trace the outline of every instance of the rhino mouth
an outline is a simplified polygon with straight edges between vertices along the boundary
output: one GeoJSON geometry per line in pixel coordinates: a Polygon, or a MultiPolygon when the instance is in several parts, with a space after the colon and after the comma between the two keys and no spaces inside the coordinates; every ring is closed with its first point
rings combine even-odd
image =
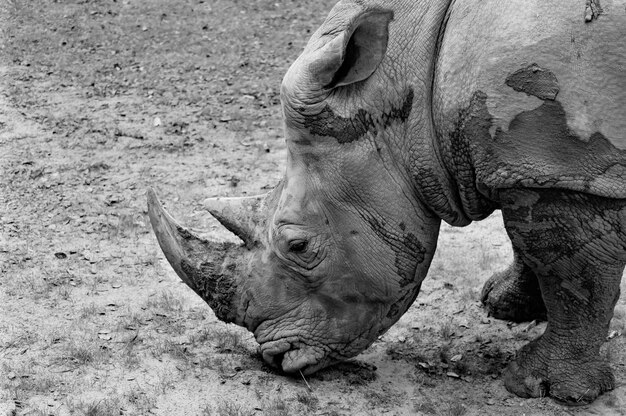
{"type": "Polygon", "coordinates": [[[297,341],[278,340],[264,343],[260,346],[260,350],[263,360],[271,366],[280,369],[285,373],[292,374],[300,372],[305,375],[311,374],[333,363],[321,349],[302,344],[297,341]]]}

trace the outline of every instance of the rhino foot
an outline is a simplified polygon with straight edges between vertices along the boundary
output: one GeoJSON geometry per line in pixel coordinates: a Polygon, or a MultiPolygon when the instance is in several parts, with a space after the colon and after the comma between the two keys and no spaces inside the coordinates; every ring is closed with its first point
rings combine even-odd
{"type": "Polygon", "coordinates": [[[534,397],[533,398],[549,396],[559,403],[572,406],[585,405],[590,403],[603,393],[612,390],[615,386],[615,380],[609,366],[597,357],[590,356],[575,360],[558,360],[553,358],[556,347],[549,348],[549,344],[542,337],[526,345],[519,350],[515,361],[511,362],[504,373],[504,382],[507,389],[512,393],[524,398],[534,397]]]}
{"type": "Polygon", "coordinates": [[[481,295],[481,300],[489,315],[499,319],[517,322],[523,322],[535,320],[546,320],[546,308],[543,301],[537,278],[532,270],[515,253],[513,262],[506,270],[496,273],[490,277],[483,287],[481,295]]]}

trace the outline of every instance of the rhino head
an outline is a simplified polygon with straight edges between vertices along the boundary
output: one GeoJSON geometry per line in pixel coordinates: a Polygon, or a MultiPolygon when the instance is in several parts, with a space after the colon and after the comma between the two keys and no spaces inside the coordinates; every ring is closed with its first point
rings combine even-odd
{"type": "Polygon", "coordinates": [[[149,192],[149,215],[161,247],[178,276],[210,305],[219,319],[242,326],[254,333],[264,360],[288,373],[300,371],[308,375],[330,364],[359,354],[396,322],[414,301],[435,250],[439,220],[417,197],[412,180],[404,166],[406,136],[420,131],[421,113],[414,111],[418,97],[407,77],[400,77],[391,49],[400,54],[400,44],[389,41],[394,14],[388,10],[339,3],[286,74],[280,89],[288,154],[284,179],[267,195],[248,198],[209,198],[205,203],[208,211],[243,242],[239,245],[202,239],[176,223],[162,208],[153,191],[149,192]]]}

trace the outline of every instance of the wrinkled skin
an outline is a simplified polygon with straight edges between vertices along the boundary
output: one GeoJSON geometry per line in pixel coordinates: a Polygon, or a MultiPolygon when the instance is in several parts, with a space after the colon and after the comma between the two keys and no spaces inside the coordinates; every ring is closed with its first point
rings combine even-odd
{"type": "Polygon", "coordinates": [[[626,259],[626,81],[625,10],[623,0],[605,7],[606,17],[594,7],[586,23],[584,13],[563,2],[548,5],[541,2],[447,1],[352,1],[339,2],[286,75],[280,88],[288,153],[285,177],[272,193],[262,197],[206,200],[207,210],[244,242],[242,246],[203,240],[181,227],[163,209],[152,191],[149,195],[149,215],[162,248],[178,275],[212,307],[220,319],[246,327],[254,333],[265,361],[288,372],[309,373],[361,352],[398,320],[415,299],[433,257],[440,220],[463,226],[500,208],[516,254],[514,263],[506,272],[495,275],[484,288],[482,298],[494,317],[521,320],[548,317],[545,335],[522,349],[504,377],[507,388],[522,397],[549,395],[569,405],[588,402],[615,385],[609,367],[597,357],[619,294],[619,283],[626,259]]]}

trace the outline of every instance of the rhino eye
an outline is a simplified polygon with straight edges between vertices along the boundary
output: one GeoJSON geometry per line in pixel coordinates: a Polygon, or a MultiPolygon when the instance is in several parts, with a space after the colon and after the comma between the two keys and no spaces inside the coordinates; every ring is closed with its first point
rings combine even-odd
{"type": "Polygon", "coordinates": [[[301,231],[288,236],[283,235],[284,240],[281,245],[282,250],[277,251],[283,259],[292,265],[298,267],[297,271],[300,272],[304,269],[309,271],[318,266],[325,259],[325,251],[323,246],[320,242],[320,235],[304,235],[301,231]]]}
{"type": "Polygon", "coordinates": [[[295,253],[301,253],[306,251],[308,247],[308,242],[305,240],[295,240],[289,243],[289,251],[295,253]]]}

